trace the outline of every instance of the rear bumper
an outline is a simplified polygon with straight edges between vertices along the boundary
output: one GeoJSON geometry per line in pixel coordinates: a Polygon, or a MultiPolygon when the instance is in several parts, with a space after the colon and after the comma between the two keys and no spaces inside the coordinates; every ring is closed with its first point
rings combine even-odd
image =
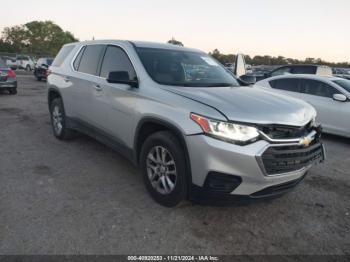
{"type": "Polygon", "coordinates": [[[5,82],[0,82],[0,89],[16,89],[17,87],[17,81],[9,81],[5,82]]]}

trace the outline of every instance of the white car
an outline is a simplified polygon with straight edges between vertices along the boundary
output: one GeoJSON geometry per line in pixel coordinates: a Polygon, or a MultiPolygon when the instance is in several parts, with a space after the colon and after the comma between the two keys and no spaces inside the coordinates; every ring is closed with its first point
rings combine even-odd
{"type": "Polygon", "coordinates": [[[7,58],[6,62],[7,66],[15,70],[18,69],[24,69],[27,71],[31,71],[33,70],[35,65],[35,61],[31,57],[27,56],[18,56],[15,58],[7,58]]]}
{"type": "Polygon", "coordinates": [[[314,106],[317,111],[317,121],[322,124],[324,132],[327,133],[350,137],[350,81],[342,78],[312,75],[283,75],[262,80],[256,83],[254,87],[262,88],[273,92],[280,93],[304,100],[314,106]]]}

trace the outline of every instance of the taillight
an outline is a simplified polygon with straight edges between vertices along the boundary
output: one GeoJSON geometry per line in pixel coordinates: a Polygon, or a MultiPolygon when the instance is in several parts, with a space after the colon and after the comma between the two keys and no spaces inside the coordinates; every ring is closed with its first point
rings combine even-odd
{"type": "Polygon", "coordinates": [[[16,76],[15,70],[14,72],[12,69],[8,71],[7,76],[9,78],[15,78],[16,76]]]}

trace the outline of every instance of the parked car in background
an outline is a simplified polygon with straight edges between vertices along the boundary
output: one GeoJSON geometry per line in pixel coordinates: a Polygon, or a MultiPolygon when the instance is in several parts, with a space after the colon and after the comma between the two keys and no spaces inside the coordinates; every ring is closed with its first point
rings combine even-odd
{"type": "Polygon", "coordinates": [[[328,77],[312,75],[285,75],[270,78],[260,81],[255,84],[255,87],[263,88],[272,91],[272,92],[287,95],[304,100],[314,106],[317,111],[317,119],[322,125],[324,132],[343,136],[350,137],[350,81],[348,80],[336,77],[328,77]]]}
{"type": "Polygon", "coordinates": [[[11,94],[17,94],[17,81],[16,74],[12,69],[8,67],[2,58],[0,58],[0,89],[1,91],[5,90],[9,92],[11,94]]]}
{"type": "Polygon", "coordinates": [[[34,59],[28,56],[19,55],[15,57],[8,57],[6,61],[7,66],[14,70],[19,69],[25,69],[26,71],[30,71],[34,69],[35,63],[34,59]]]}
{"type": "Polygon", "coordinates": [[[332,70],[330,67],[321,65],[285,65],[287,66],[282,66],[278,68],[277,68],[270,72],[265,74],[265,78],[273,77],[276,76],[280,75],[297,74],[309,74],[323,76],[332,76],[332,70]]]}
{"type": "Polygon", "coordinates": [[[43,79],[47,79],[48,71],[48,69],[51,65],[54,59],[52,58],[39,58],[37,61],[37,62],[34,69],[34,75],[38,81],[41,81],[43,79]]]}
{"type": "Polygon", "coordinates": [[[350,71],[343,68],[332,68],[332,70],[333,76],[338,77],[339,77],[350,80],[350,71]]]}
{"type": "Polygon", "coordinates": [[[159,203],[166,206],[175,206],[186,198],[223,200],[268,198],[282,194],[292,189],[304,178],[310,167],[324,159],[324,153],[320,135],[320,129],[315,123],[316,111],[312,106],[300,100],[240,85],[239,81],[219,63],[205,52],[173,45],[131,41],[108,40],[76,43],[65,45],[61,50],[50,67],[51,73],[48,77],[48,103],[54,137],[61,139],[70,139],[77,131],[87,134],[112,147],[140,166],[146,187],[152,197],[159,203]]]}

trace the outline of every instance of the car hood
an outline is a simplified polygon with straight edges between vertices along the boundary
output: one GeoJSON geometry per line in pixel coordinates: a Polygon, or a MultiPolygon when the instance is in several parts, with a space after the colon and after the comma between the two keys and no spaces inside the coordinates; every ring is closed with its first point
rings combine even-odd
{"type": "MultiPolygon", "coordinates": [[[[301,100],[278,94],[252,87],[212,87],[208,88],[170,87],[165,88],[171,92],[206,105],[215,108],[229,120],[239,122],[262,124],[275,124],[297,126],[304,126],[315,117],[316,111],[312,106],[301,100]]],[[[195,113],[201,114],[194,109],[192,111],[195,113]]]]}

